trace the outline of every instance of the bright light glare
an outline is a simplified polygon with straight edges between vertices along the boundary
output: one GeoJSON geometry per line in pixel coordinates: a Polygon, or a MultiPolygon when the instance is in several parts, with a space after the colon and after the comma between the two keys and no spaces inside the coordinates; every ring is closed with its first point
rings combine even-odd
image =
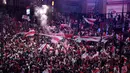
{"type": "Polygon", "coordinates": [[[42,7],[36,7],[35,10],[36,15],[38,14],[36,13],[41,14],[46,14],[49,7],[46,5],[42,5],[42,7]]]}
{"type": "Polygon", "coordinates": [[[3,0],[3,4],[7,4],[6,0],[3,0]]]}
{"type": "Polygon", "coordinates": [[[29,15],[30,13],[30,9],[26,9],[26,14],[29,15]]]}
{"type": "Polygon", "coordinates": [[[52,1],[52,6],[54,6],[54,1],[52,1]]]}
{"type": "Polygon", "coordinates": [[[47,12],[47,10],[45,9],[40,9],[39,12],[41,14],[46,14],[47,12]]]}
{"type": "Polygon", "coordinates": [[[46,5],[42,5],[43,10],[44,9],[48,9],[49,7],[46,5]]]}

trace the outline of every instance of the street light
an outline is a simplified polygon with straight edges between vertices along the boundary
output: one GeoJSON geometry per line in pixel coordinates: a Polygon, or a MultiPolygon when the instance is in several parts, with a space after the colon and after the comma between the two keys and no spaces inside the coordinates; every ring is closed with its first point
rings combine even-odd
{"type": "Polygon", "coordinates": [[[52,1],[52,6],[54,6],[54,1],[52,1]]]}

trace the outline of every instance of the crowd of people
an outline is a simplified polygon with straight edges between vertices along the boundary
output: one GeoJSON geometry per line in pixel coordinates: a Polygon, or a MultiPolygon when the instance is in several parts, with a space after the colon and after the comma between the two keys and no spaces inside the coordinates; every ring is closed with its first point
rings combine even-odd
{"type": "MultiPolygon", "coordinates": [[[[116,33],[114,30],[113,26],[109,25],[110,24],[114,24],[114,19],[116,23],[121,20],[119,19],[115,20],[115,18],[111,18],[111,23],[106,22],[104,19],[103,22],[100,16],[93,16],[98,20],[93,24],[97,24],[95,25],[91,25],[85,22],[86,21],[82,18],[78,18],[72,17],[68,15],[63,15],[60,13],[52,14],[51,18],[48,19],[48,21],[46,29],[40,26],[39,22],[35,18],[30,21],[25,20],[19,21],[14,17],[10,17],[10,15],[4,13],[0,15],[0,46],[0,72],[3,73],[129,73],[130,71],[130,57],[126,55],[129,54],[130,48],[130,36],[126,36],[125,37],[123,33],[116,33]],[[44,35],[40,35],[40,33],[52,35],[51,34],[65,33],[63,34],[70,34],[74,36],[101,36],[112,35],[112,38],[108,39],[108,42],[104,43],[100,41],[95,43],[96,42],[86,41],[76,42],[73,37],[69,38],[65,38],[59,42],[57,43],[53,43],[51,42],[51,38],[44,35]],[[26,36],[23,34],[18,34],[22,32],[27,32],[31,29],[35,29],[35,35],[31,36],[26,36]],[[61,26],[61,24],[68,24],[68,26],[61,26]],[[43,45],[42,50],[38,49],[43,45]],[[105,24],[102,26],[100,26],[100,23],[105,24]]],[[[128,29],[126,30],[127,34],[130,34],[130,30],[128,29]]],[[[127,21],[129,25],[129,20],[127,21]]],[[[108,21],[110,20],[109,18],[108,21]]]]}

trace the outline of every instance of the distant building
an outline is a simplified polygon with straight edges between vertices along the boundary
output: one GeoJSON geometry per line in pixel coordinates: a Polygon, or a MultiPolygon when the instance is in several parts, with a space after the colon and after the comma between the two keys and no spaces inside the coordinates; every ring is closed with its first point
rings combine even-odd
{"type": "Polygon", "coordinates": [[[105,3],[106,5],[106,0],[85,0],[83,1],[82,2],[82,10],[83,8],[82,13],[105,13],[104,8],[105,3]]]}
{"type": "MultiPolygon", "coordinates": [[[[52,5],[52,1],[54,1],[55,5],[54,3],[54,7],[57,11],[71,13],[100,13],[107,14],[112,12],[121,13],[122,11],[123,10],[125,12],[130,12],[130,0],[4,0],[7,2],[7,6],[23,7],[29,6],[32,5],[39,5],[46,4],[51,6],[52,5]],[[123,7],[124,9],[122,9],[123,7]]],[[[3,5],[3,0],[0,0],[0,5],[3,5]]]]}
{"type": "Polygon", "coordinates": [[[55,0],[55,7],[58,11],[62,12],[73,13],[81,13],[82,11],[82,1],[80,0],[55,0]]]}
{"type": "Polygon", "coordinates": [[[106,14],[113,12],[111,13],[121,13],[122,11],[125,12],[130,12],[130,0],[84,0],[83,3],[82,8],[83,10],[82,11],[83,13],[96,12],[106,14]]]}
{"type": "Polygon", "coordinates": [[[106,13],[122,13],[122,11],[125,12],[129,12],[130,10],[130,0],[107,0],[106,7],[106,13]]]}
{"type": "Polygon", "coordinates": [[[55,0],[55,7],[58,11],[71,13],[75,12],[76,13],[89,13],[96,12],[101,13],[105,13],[104,8],[105,10],[104,6],[106,2],[106,0],[55,0]]]}

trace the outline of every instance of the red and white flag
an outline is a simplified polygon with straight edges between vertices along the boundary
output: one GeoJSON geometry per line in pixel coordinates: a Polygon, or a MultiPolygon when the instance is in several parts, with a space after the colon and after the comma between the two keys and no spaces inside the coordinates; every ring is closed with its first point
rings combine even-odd
{"type": "Polygon", "coordinates": [[[65,34],[65,38],[70,39],[73,37],[73,34],[65,34]]]}
{"type": "Polygon", "coordinates": [[[47,48],[47,44],[43,44],[39,47],[41,48],[38,48],[38,50],[43,51],[47,48]]]}
{"type": "Polygon", "coordinates": [[[30,20],[29,16],[25,15],[22,15],[22,19],[24,19],[30,21],[30,20]]]}
{"type": "Polygon", "coordinates": [[[61,23],[60,28],[69,28],[69,25],[67,24],[62,24],[61,23]]]}
{"type": "Polygon", "coordinates": [[[64,38],[60,36],[56,36],[52,37],[52,38],[51,42],[56,44],[57,43],[58,43],[64,38]]]}
{"type": "Polygon", "coordinates": [[[74,37],[77,42],[81,42],[83,40],[84,41],[88,41],[86,42],[90,41],[95,42],[99,42],[101,38],[102,37],[97,37],[87,36],[79,37],[81,36],[77,37],[74,37]]]}
{"type": "Polygon", "coordinates": [[[51,42],[57,44],[55,43],[59,43],[63,38],[63,36],[55,34],[51,35],[44,34],[40,34],[51,38],[51,42]]]}
{"type": "Polygon", "coordinates": [[[35,31],[36,30],[32,29],[30,30],[28,31],[30,32],[26,32],[25,35],[26,37],[30,36],[34,36],[35,35],[35,31]]]}
{"type": "Polygon", "coordinates": [[[83,17],[85,21],[89,24],[94,25],[94,23],[96,20],[97,19],[91,18],[87,18],[83,17]]]}

